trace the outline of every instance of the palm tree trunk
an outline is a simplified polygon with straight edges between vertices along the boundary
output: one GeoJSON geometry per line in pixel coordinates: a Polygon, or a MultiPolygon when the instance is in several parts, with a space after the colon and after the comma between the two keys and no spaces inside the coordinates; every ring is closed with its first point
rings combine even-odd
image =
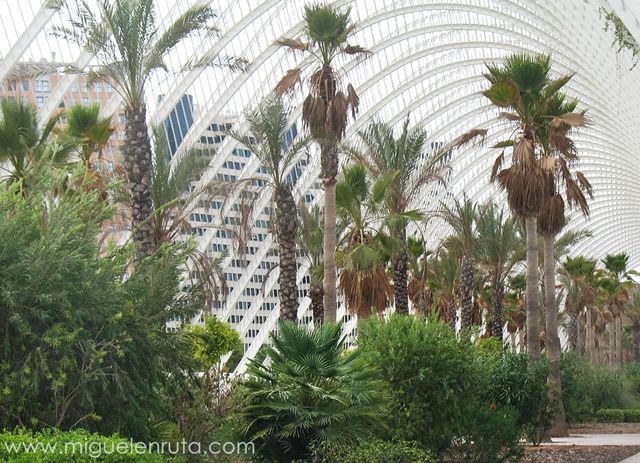
{"type": "Polygon", "coordinates": [[[527,245],[527,278],[526,287],[527,301],[526,320],[527,342],[527,351],[531,359],[536,360],[540,359],[540,317],[539,294],[538,248],[537,225],[537,221],[536,217],[528,217],[526,221],[527,245]]]}
{"type": "Polygon", "coordinates": [[[406,228],[402,225],[398,238],[401,243],[401,250],[392,257],[394,294],[395,304],[395,311],[397,314],[408,315],[409,311],[407,286],[408,274],[408,261],[406,235],[406,228]]]}
{"type": "Polygon", "coordinates": [[[616,318],[609,324],[609,356],[608,360],[610,365],[615,365],[617,361],[616,356],[617,352],[616,345],[616,318]]]}
{"type": "Polygon", "coordinates": [[[472,325],[473,319],[473,303],[472,296],[474,283],[473,266],[472,256],[464,255],[461,262],[461,279],[460,283],[462,311],[461,314],[461,332],[468,332],[472,325]]]}
{"type": "Polygon", "coordinates": [[[554,235],[544,235],[544,276],[545,298],[546,330],[546,348],[549,361],[549,370],[547,382],[549,402],[555,411],[553,425],[549,432],[552,437],[565,437],[569,435],[562,398],[562,391],[560,361],[560,355],[561,347],[558,333],[557,312],[555,289],[555,267],[554,244],[554,235]]]}
{"type": "Polygon", "coordinates": [[[337,236],[336,223],[336,179],[338,172],[338,160],[337,147],[331,144],[322,144],[321,146],[321,153],[322,175],[325,196],[324,219],[324,247],[323,251],[324,271],[324,279],[323,283],[324,295],[324,321],[332,323],[337,321],[337,280],[336,257],[337,236]]]}
{"type": "Polygon", "coordinates": [[[515,332],[510,332],[511,348],[511,352],[515,354],[517,352],[516,347],[516,337],[515,332]]]}
{"type": "Polygon", "coordinates": [[[280,186],[275,188],[276,215],[279,250],[279,275],[278,279],[281,316],[282,321],[296,321],[298,308],[297,279],[296,241],[296,235],[298,227],[298,219],[296,206],[290,186],[280,186]]]}
{"type": "Polygon", "coordinates": [[[575,352],[578,350],[579,340],[579,314],[575,310],[570,312],[569,311],[568,330],[567,330],[569,349],[575,352]]]}
{"type": "Polygon", "coordinates": [[[588,354],[592,364],[597,364],[596,350],[595,345],[595,335],[593,327],[592,318],[592,312],[590,308],[587,308],[586,317],[585,331],[586,337],[586,350],[588,354]]]}
{"type": "Polygon", "coordinates": [[[322,281],[316,281],[311,278],[310,285],[310,295],[313,315],[314,325],[319,326],[324,322],[324,307],[323,302],[324,294],[323,285],[322,281]]]}
{"type": "Polygon", "coordinates": [[[503,314],[503,307],[504,285],[498,278],[494,278],[492,285],[493,285],[493,312],[492,329],[491,333],[493,337],[498,338],[502,344],[503,341],[503,329],[504,325],[503,314]]]}
{"type": "Polygon", "coordinates": [[[127,177],[127,188],[129,193],[132,216],[133,241],[136,249],[136,258],[140,260],[152,254],[156,249],[156,242],[153,227],[150,218],[153,212],[153,207],[150,187],[152,175],[152,154],[146,119],[146,110],[145,105],[138,107],[125,107],[125,114],[126,123],[125,132],[124,166],[127,177]]]}
{"type": "Polygon", "coordinates": [[[518,339],[519,343],[518,344],[519,347],[518,352],[520,353],[524,353],[525,351],[525,330],[524,328],[520,328],[518,332],[518,339]]]}
{"type": "Polygon", "coordinates": [[[457,307],[456,309],[455,299],[452,297],[448,304],[447,311],[447,316],[449,325],[455,334],[456,331],[457,317],[457,307]]]}
{"type": "Polygon", "coordinates": [[[640,322],[635,322],[632,326],[632,333],[633,345],[634,359],[636,362],[640,362],[640,322]]]}
{"type": "Polygon", "coordinates": [[[618,364],[621,365],[624,363],[623,352],[623,334],[622,314],[617,319],[616,341],[617,355],[618,364]]]}

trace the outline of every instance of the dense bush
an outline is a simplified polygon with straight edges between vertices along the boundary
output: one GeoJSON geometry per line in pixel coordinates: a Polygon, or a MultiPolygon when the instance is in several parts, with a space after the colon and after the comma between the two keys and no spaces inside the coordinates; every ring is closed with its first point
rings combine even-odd
{"type": "Polygon", "coordinates": [[[168,318],[193,314],[199,304],[195,289],[188,297],[180,292],[181,270],[188,252],[186,245],[164,246],[152,257],[138,264],[134,274],[127,277],[129,258],[126,249],[112,250],[105,258],[100,258],[98,236],[102,220],[110,216],[113,211],[104,205],[97,193],[66,190],[52,200],[50,190],[52,180],[44,176],[40,183],[31,183],[28,195],[19,194],[13,187],[0,190],[0,330],[3,334],[0,346],[0,429],[24,425],[37,429],[52,427],[67,429],[80,423],[89,429],[107,434],[118,432],[140,439],[148,437],[150,419],[166,406],[157,393],[171,373],[183,372],[192,360],[188,343],[180,336],[167,333],[165,323],[168,318]]]}
{"type": "Polygon", "coordinates": [[[551,418],[548,401],[546,384],[548,369],[546,361],[541,361],[531,364],[527,355],[504,352],[497,355],[487,355],[481,352],[479,358],[480,366],[485,376],[484,385],[481,391],[483,397],[486,402],[495,404],[501,407],[512,407],[515,412],[515,425],[517,429],[523,430],[534,443],[538,443],[550,423],[551,418]]]}
{"type": "Polygon", "coordinates": [[[626,409],[622,412],[624,412],[624,421],[627,422],[636,423],[640,423],[640,409],[626,409]]]}
{"type": "Polygon", "coordinates": [[[498,406],[494,404],[478,404],[474,409],[466,430],[455,442],[445,455],[445,461],[472,463],[489,463],[518,462],[522,457],[524,452],[520,441],[522,437],[522,428],[517,424],[518,414],[513,408],[498,406]]]}
{"type": "Polygon", "coordinates": [[[596,418],[598,422],[607,423],[620,423],[625,421],[625,411],[618,409],[606,409],[602,408],[604,409],[599,409],[596,413],[596,418]]]}
{"type": "Polygon", "coordinates": [[[415,443],[401,442],[390,442],[377,439],[371,439],[356,445],[348,446],[326,445],[321,445],[313,449],[313,456],[310,462],[317,463],[436,463],[436,459],[432,455],[417,447],[415,443]]]}
{"type": "Polygon", "coordinates": [[[386,386],[377,369],[364,361],[360,349],[348,354],[344,352],[344,339],[341,333],[341,324],[326,324],[311,330],[293,323],[279,323],[277,332],[271,334],[271,346],[266,344],[248,367],[248,378],[243,385],[247,403],[243,414],[246,420],[245,436],[255,442],[256,447],[265,458],[277,461],[289,461],[296,458],[309,458],[311,444],[325,442],[339,444],[349,444],[369,435],[372,430],[381,428],[386,411],[386,386]]]}
{"type": "Polygon", "coordinates": [[[594,413],[603,408],[626,408],[633,405],[625,392],[624,374],[620,371],[607,366],[598,365],[594,366],[589,361],[574,353],[565,353],[562,358],[561,367],[563,394],[563,400],[567,421],[571,423],[588,421],[594,417],[594,413]]]}
{"type": "Polygon", "coordinates": [[[181,457],[170,457],[156,453],[143,453],[135,448],[136,444],[116,436],[110,437],[94,434],[90,434],[84,431],[62,432],[48,430],[40,433],[35,433],[20,431],[0,433],[0,444],[3,448],[0,452],[0,463],[156,463],[181,463],[185,460],[181,457]],[[27,451],[25,446],[29,446],[32,451],[27,451]]]}
{"type": "Polygon", "coordinates": [[[392,437],[399,440],[415,441],[425,448],[439,452],[448,447],[452,439],[463,432],[466,421],[477,400],[479,377],[474,363],[471,345],[467,342],[457,340],[450,328],[440,321],[434,320],[425,321],[403,316],[393,316],[387,321],[376,318],[371,319],[361,326],[358,347],[370,364],[379,366],[391,389],[391,412],[387,418],[392,437]]]}

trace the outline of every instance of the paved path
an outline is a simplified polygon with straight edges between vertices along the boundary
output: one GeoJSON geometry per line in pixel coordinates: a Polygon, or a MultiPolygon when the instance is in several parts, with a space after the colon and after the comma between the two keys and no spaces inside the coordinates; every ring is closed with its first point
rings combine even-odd
{"type": "Polygon", "coordinates": [[[630,433],[626,434],[577,434],[564,438],[552,438],[552,445],[583,445],[587,446],[591,445],[598,446],[608,445],[621,446],[631,446],[635,445],[640,446],[640,434],[633,434],[630,433]]]}
{"type": "MultiPolygon", "coordinates": [[[[640,445],[640,434],[633,434],[627,433],[625,434],[576,434],[566,438],[552,438],[553,443],[543,444],[541,445],[565,445],[602,446],[606,445],[621,446],[629,446],[640,445]]],[[[625,460],[619,463],[640,463],[640,453],[625,460]]]]}

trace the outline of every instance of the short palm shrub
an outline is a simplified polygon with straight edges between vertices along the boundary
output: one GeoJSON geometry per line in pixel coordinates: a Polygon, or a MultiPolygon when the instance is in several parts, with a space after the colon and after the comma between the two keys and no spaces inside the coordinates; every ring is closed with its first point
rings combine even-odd
{"type": "MultiPolygon", "coordinates": [[[[0,463],[170,463],[184,463],[185,459],[181,457],[171,457],[145,450],[141,447],[136,448],[137,443],[131,443],[129,439],[113,436],[105,436],[97,434],[91,434],[82,430],[67,432],[51,430],[35,433],[19,430],[0,433],[0,463]]],[[[177,449],[177,445],[173,445],[172,449],[177,449]]]]}
{"type": "Polygon", "coordinates": [[[310,461],[313,463],[436,463],[436,459],[428,452],[420,448],[414,443],[398,441],[386,441],[374,438],[363,441],[357,445],[346,446],[342,445],[321,445],[313,448],[313,455],[310,461]]]}
{"type": "Polygon", "coordinates": [[[462,433],[470,410],[474,407],[478,393],[478,377],[473,358],[472,347],[468,342],[458,341],[450,328],[440,321],[433,319],[428,321],[397,315],[387,321],[375,318],[369,320],[360,327],[359,349],[370,364],[379,366],[391,390],[390,406],[393,411],[386,417],[393,439],[415,441],[424,448],[440,452],[449,446],[454,437],[462,433]]]}
{"type": "Polygon", "coordinates": [[[365,362],[360,351],[345,353],[341,324],[327,324],[311,329],[288,322],[280,322],[277,333],[271,335],[271,346],[265,345],[258,356],[248,367],[248,378],[244,385],[247,404],[243,413],[246,424],[244,435],[255,443],[257,451],[268,460],[282,462],[311,456],[310,445],[316,443],[349,444],[369,435],[372,430],[381,428],[386,410],[386,386],[378,370],[365,362]]]}

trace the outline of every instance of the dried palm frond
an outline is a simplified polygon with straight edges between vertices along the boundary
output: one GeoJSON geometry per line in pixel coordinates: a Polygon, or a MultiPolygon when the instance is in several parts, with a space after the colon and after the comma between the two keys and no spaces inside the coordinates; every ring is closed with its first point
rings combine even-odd
{"type": "Polygon", "coordinates": [[[576,176],[579,184],[582,190],[586,192],[591,197],[589,198],[593,198],[593,190],[592,186],[585,176],[582,172],[576,172],[576,176]]]}
{"type": "Polygon", "coordinates": [[[309,48],[309,44],[298,39],[286,38],[282,38],[284,39],[279,39],[275,41],[276,44],[290,49],[292,51],[307,51],[309,48]]]}
{"type": "Polygon", "coordinates": [[[582,190],[576,182],[571,178],[567,178],[565,181],[565,186],[567,201],[571,207],[577,205],[585,216],[589,216],[589,207],[585,196],[582,190]]]}
{"type": "Polygon", "coordinates": [[[295,86],[301,79],[301,72],[302,72],[300,68],[295,68],[287,71],[283,77],[276,86],[275,91],[278,95],[283,95],[294,90],[295,86]]]}
{"type": "Polygon", "coordinates": [[[361,46],[357,45],[348,45],[342,48],[342,52],[343,52],[350,55],[371,55],[372,53],[370,50],[366,49],[361,46]]]}
{"type": "Polygon", "coordinates": [[[354,88],[351,84],[348,84],[347,89],[347,100],[350,107],[351,107],[352,117],[355,118],[357,114],[359,107],[360,100],[354,88]]]}
{"type": "Polygon", "coordinates": [[[463,147],[474,141],[479,139],[480,143],[484,140],[486,136],[488,131],[485,129],[475,128],[466,132],[454,139],[449,148],[458,148],[463,147]]]}
{"type": "Polygon", "coordinates": [[[522,137],[514,144],[513,155],[513,160],[514,164],[519,164],[527,168],[532,168],[535,160],[534,153],[534,149],[533,145],[528,138],[522,137]]]}
{"type": "Polygon", "coordinates": [[[559,116],[554,117],[551,122],[551,126],[558,127],[562,125],[562,124],[566,124],[572,127],[582,127],[587,125],[587,119],[584,111],[579,113],[571,112],[563,114],[559,116]]]}
{"type": "Polygon", "coordinates": [[[509,121],[520,121],[520,116],[514,113],[506,112],[500,112],[499,115],[500,118],[509,121]]]}
{"type": "Polygon", "coordinates": [[[344,291],[348,309],[352,313],[357,314],[359,318],[364,319],[368,318],[374,311],[379,314],[388,306],[393,296],[393,288],[390,283],[387,275],[382,265],[377,265],[371,271],[358,270],[350,268],[343,269],[340,275],[339,284],[340,289],[344,291]]]}
{"type": "Polygon", "coordinates": [[[538,232],[543,235],[554,236],[562,230],[566,224],[564,200],[560,194],[555,194],[545,200],[538,215],[537,222],[538,232]]]}
{"type": "Polygon", "coordinates": [[[334,134],[340,139],[345,134],[347,122],[349,107],[347,96],[339,90],[331,101],[329,112],[329,115],[331,119],[331,128],[334,134]]]}

